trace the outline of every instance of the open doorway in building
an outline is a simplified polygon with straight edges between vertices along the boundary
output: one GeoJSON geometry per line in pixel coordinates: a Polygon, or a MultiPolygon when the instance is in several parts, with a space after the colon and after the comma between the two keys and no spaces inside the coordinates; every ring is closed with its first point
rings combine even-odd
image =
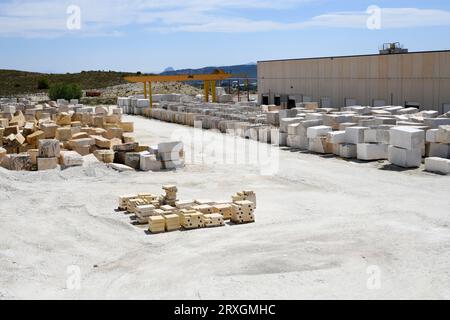
{"type": "Polygon", "coordinates": [[[372,106],[375,107],[381,107],[386,106],[386,104],[385,100],[379,99],[374,99],[372,102],[372,106]]]}
{"type": "Polygon", "coordinates": [[[262,104],[265,105],[269,105],[269,96],[267,95],[263,95],[262,98],[262,104]]]}
{"type": "Polygon", "coordinates": [[[411,102],[406,101],[405,103],[405,107],[407,108],[411,108],[409,107],[420,109],[421,106],[420,103],[416,102],[411,102]]]}
{"type": "Polygon", "coordinates": [[[296,107],[296,103],[295,99],[288,99],[288,103],[287,107],[288,109],[292,109],[296,107]]]}
{"type": "Polygon", "coordinates": [[[444,114],[450,112],[450,103],[444,103],[442,106],[442,113],[444,114]]]}
{"type": "Polygon", "coordinates": [[[320,100],[320,104],[321,108],[331,108],[331,98],[327,97],[322,97],[320,100]]]}
{"type": "Polygon", "coordinates": [[[274,103],[276,106],[280,106],[281,104],[281,97],[279,96],[275,96],[274,99],[274,103]]]}

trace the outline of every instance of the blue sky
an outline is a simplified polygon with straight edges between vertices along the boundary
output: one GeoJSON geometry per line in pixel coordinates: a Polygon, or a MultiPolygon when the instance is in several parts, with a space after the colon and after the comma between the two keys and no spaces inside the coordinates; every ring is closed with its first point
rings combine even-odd
{"type": "Polygon", "coordinates": [[[78,72],[82,70],[102,70],[158,72],[169,66],[175,69],[250,63],[263,60],[338,55],[366,54],[375,53],[383,42],[399,41],[412,51],[450,49],[450,1],[312,0],[183,0],[131,0],[127,1],[111,0],[0,0],[0,68],[47,72],[78,72]]]}

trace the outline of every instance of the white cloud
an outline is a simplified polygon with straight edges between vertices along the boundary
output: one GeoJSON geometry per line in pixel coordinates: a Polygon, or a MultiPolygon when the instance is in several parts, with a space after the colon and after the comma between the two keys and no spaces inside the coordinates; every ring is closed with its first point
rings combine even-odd
{"type": "MultiPolygon", "coordinates": [[[[115,0],[7,0],[0,3],[0,36],[49,37],[68,34],[91,36],[119,35],[125,32],[123,28],[127,26],[136,26],[154,32],[258,32],[292,30],[311,28],[366,28],[366,23],[369,16],[365,11],[337,12],[319,15],[306,20],[295,22],[274,21],[269,19],[256,19],[252,17],[252,9],[266,10],[268,14],[273,10],[290,10],[298,8],[302,4],[313,0],[208,0],[129,0],[125,1],[115,0]],[[81,10],[82,28],[78,31],[71,31],[66,29],[67,7],[72,4],[80,6],[81,10]]],[[[450,26],[450,11],[434,9],[400,8],[382,8],[381,13],[381,29],[438,26],[450,26]]]]}

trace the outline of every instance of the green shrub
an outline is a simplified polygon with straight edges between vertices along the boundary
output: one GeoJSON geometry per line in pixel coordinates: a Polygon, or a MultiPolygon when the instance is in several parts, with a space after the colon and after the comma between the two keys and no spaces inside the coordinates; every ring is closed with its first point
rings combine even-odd
{"type": "Polygon", "coordinates": [[[40,90],[44,90],[49,89],[49,83],[47,78],[43,78],[38,80],[38,89],[40,90]]]}
{"type": "Polygon", "coordinates": [[[71,100],[72,99],[80,99],[82,96],[82,90],[80,86],[75,84],[65,84],[59,83],[61,84],[56,84],[51,86],[49,92],[49,96],[51,100],[55,101],[59,99],[71,100]]]}

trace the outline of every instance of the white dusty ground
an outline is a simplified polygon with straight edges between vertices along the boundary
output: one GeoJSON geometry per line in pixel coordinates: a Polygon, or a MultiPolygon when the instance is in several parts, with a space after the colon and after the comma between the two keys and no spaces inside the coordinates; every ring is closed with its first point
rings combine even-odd
{"type": "MultiPolygon", "coordinates": [[[[85,167],[45,172],[9,172],[0,168],[0,298],[153,299],[338,299],[423,298],[427,299],[450,298],[450,178],[420,171],[393,171],[379,163],[357,163],[298,152],[282,151],[278,153],[280,169],[274,175],[262,176],[260,168],[254,165],[224,165],[221,152],[214,154],[204,154],[205,163],[196,162],[177,172],[143,173],[117,173],[98,163],[88,163],[85,167]],[[254,189],[258,199],[255,224],[152,235],[146,233],[144,229],[131,225],[129,217],[115,211],[118,195],[146,191],[161,193],[162,184],[178,184],[181,199],[206,198],[215,200],[228,199],[235,191],[254,189]],[[80,289],[67,289],[67,279],[71,285],[77,277],[72,265],[80,267],[80,289]]],[[[182,129],[188,141],[192,134],[201,135],[201,130],[135,117],[127,117],[135,122],[138,140],[148,144],[170,139],[174,131],[182,129]]],[[[227,143],[235,140],[231,137],[204,130],[204,139],[214,138],[215,146],[224,136],[227,143]]]]}

